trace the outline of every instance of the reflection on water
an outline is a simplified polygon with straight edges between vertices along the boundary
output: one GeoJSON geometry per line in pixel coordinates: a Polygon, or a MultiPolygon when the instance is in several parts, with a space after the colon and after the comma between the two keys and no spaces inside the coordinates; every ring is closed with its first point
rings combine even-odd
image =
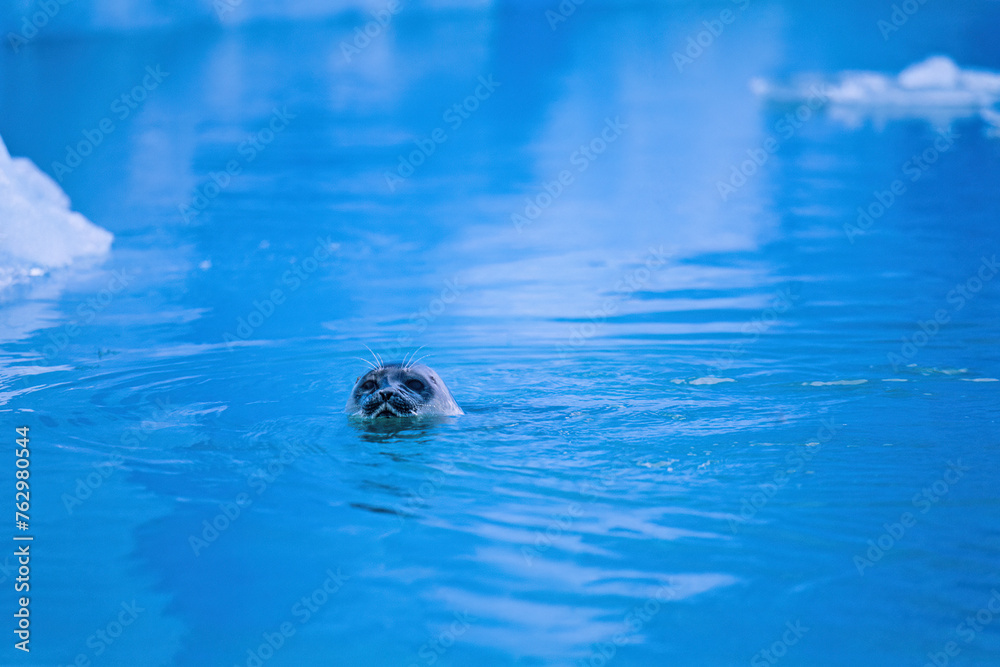
{"type": "Polygon", "coordinates": [[[356,418],[350,418],[349,423],[358,431],[358,437],[367,442],[373,443],[381,443],[414,440],[418,443],[425,441],[427,437],[432,436],[437,426],[451,422],[452,418],[444,417],[427,416],[407,418],[390,418],[367,420],[356,418]]]}
{"type": "MultiPolygon", "coordinates": [[[[678,73],[672,54],[724,7],[681,4],[625,9],[583,5],[553,31],[541,12],[489,8],[440,14],[408,12],[349,62],[339,45],[357,25],[353,14],[323,22],[251,23],[226,29],[40,42],[24,54],[0,56],[0,132],[12,151],[48,167],[151,65],[170,75],[63,183],[76,209],[116,234],[112,255],[101,268],[71,268],[3,299],[1,409],[36,433],[39,549],[36,611],[40,660],[99,659],[87,639],[133,598],[147,611],[100,658],[111,664],[616,664],[745,665],[794,626],[810,628],[788,651],[788,664],[911,662],[943,646],[964,616],[987,604],[996,557],[984,535],[995,533],[995,444],[998,291],[986,267],[997,246],[997,143],[970,119],[955,121],[956,144],[858,235],[844,231],[935,137],[926,123],[906,118],[848,129],[819,109],[723,199],[718,187],[775,133],[786,112],[755,97],[750,79],[790,80],[795,72],[897,71],[929,54],[901,36],[886,44],[874,28],[880,7],[750,5],[698,59],[678,73]],[[361,423],[342,414],[365,345],[399,358],[423,345],[467,414],[437,422],[361,423]],[[853,563],[906,510],[918,521],[861,576],[853,563]],[[969,469],[926,514],[910,502],[958,459],[969,469]],[[129,284],[85,321],[79,310],[117,269],[129,284]],[[266,661],[267,641],[287,623],[292,631],[266,661]],[[333,594],[322,587],[338,567],[345,579],[333,594]],[[852,31],[853,43],[829,36],[830,26],[852,31]],[[77,486],[96,470],[102,482],[77,486]]],[[[962,63],[1000,69],[962,11],[926,6],[935,28],[906,28],[962,63]]],[[[1000,645],[986,632],[961,648],[965,659],[988,663],[1000,645]]]]}

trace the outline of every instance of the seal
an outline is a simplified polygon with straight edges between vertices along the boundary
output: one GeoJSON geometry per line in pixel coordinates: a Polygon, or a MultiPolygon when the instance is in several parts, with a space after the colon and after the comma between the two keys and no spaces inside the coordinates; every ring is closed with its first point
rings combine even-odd
{"type": "Polygon", "coordinates": [[[465,414],[457,404],[448,388],[435,371],[424,364],[400,362],[384,363],[379,364],[357,379],[347,402],[345,410],[349,415],[363,419],[396,418],[430,416],[455,416],[465,414]]]}

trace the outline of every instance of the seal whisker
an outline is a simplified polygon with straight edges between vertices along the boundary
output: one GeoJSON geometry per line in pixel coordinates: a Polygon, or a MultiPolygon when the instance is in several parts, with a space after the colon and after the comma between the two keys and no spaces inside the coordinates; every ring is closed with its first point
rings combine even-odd
{"type": "Polygon", "coordinates": [[[359,357],[352,357],[354,358],[361,361],[365,363],[373,370],[377,370],[377,368],[373,362],[367,359],[359,357]]]}
{"type": "Polygon", "coordinates": [[[414,363],[413,358],[421,350],[426,346],[422,345],[411,353],[406,356],[410,358],[410,362],[407,362],[406,357],[404,357],[403,366],[406,370],[407,369],[411,368],[414,363]]]}
{"type": "Polygon", "coordinates": [[[428,355],[424,355],[417,359],[410,362],[410,363],[407,367],[408,369],[411,368],[422,360],[430,356],[433,356],[430,354],[426,354],[428,355]]]}
{"type": "Polygon", "coordinates": [[[364,345],[372,355],[377,362],[376,370],[384,367],[384,363],[380,356],[372,350],[366,345],[364,345]]]}

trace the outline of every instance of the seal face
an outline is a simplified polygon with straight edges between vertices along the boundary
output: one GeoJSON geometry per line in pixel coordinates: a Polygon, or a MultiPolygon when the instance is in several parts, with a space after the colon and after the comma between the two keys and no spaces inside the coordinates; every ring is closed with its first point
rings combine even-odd
{"type": "Polygon", "coordinates": [[[353,388],[345,409],[349,415],[365,419],[392,418],[423,416],[452,416],[465,414],[455,401],[447,387],[434,370],[422,364],[387,363],[372,369],[358,379],[353,388]]]}

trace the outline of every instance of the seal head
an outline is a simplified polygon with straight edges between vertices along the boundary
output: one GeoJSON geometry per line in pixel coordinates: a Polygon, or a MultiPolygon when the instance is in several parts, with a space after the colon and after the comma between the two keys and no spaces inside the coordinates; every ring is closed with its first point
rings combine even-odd
{"type": "Polygon", "coordinates": [[[447,387],[434,370],[423,364],[388,363],[380,365],[360,377],[355,383],[345,409],[349,415],[365,419],[394,418],[422,416],[453,416],[465,414],[455,401],[447,387]]]}

